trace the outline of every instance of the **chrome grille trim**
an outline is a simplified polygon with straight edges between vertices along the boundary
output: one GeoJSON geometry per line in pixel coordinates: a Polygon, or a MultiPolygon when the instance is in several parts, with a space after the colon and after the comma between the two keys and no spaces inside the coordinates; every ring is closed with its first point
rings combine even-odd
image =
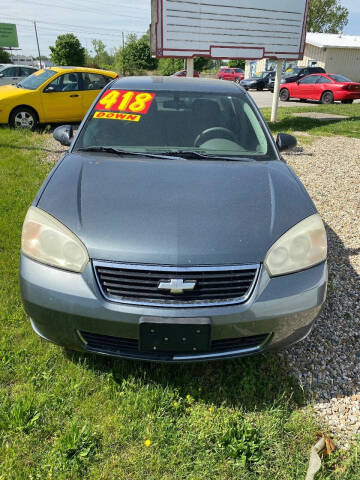
{"type": "MultiPolygon", "coordinates": [[[[260,264],[230,265],[214,266],[170,266],[139,264],[130,264],[99,260],[93,260],[92,262],[95,276],[101,293],[106,300],[117,303],[156,307],[185,308],[216,306],[221,306],[245,303],[250,297],[253,292],[258,279],[261,267],[260,264]],[[120,296],[111,296],[105,290],[98,271],[99,268],[120,269],[136,271],[148,271],[174,273],[174,276],[181,276],[181,273],[186,274],[193,272],[220,272],[229,272],[230,276],[232,271],[243,271],[247,270],[252,271],[253,278],[249,283],[246,292],[241,296],[234,298],[198,300],[181,301],[182,294],[178,294],[178,298],[172,301],[165,301],[153,300],[144,298],[138,299],[121,298],[120,296]]],[[[242,283],[239,279],[237,283],[242,283]]],[[[219,285],[214,283],[214,287],[219,285]]],[[[150,297],[152,295],[146,294],[150,297]]]]}

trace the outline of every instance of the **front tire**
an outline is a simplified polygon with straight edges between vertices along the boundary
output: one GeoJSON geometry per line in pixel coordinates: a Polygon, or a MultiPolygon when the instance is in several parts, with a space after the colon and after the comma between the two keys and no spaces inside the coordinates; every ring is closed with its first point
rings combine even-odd
{"type": "Polygon", "coordinates": [[[290,94],[287,88],[282,88],[280,91],[280,95],[279,93],[280,99],[282,101],[289,101],[290,97],[290,94]]]}
{"type": "Polygon", "coordinates": [[[29,130],[34,131],[38,124],[38,117],[35,111],[29,107],[17,107],[11,112],[9,120],[9,124],[11,128],[20,129],[25,129],[29,130]]]}
{"type": "Polygon", "coordinates": [[[322,104],[332,104],[334,101],[334,97],[332,93],[333,92],[327,91],[323,93],[320,100],[322,104]]]}

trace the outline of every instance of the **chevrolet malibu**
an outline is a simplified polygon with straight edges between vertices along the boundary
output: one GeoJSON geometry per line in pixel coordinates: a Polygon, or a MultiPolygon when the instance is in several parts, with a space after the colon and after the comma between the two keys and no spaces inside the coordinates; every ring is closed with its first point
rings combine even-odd
{"type": "Polygon", "coordinates": [[[71,125],[58,126],[53,135],[63,144],[70,146],[43,184],[28,211],[23,225],[20,274],[22,299],[33,329],[40,337],[70,349],[126,358],[174,362],[198,361],[234,357],[281,349],[308,336],[325,300],[327,281],[327,243],[324,225],[303,185],[281,156],[280,151],[296,146],[296,140],[289,135],[279,134],[275,142],[261,114],[246,91],[234,83],[213,80],[169,77],[129,77],[115,80],[105,87],[93,104],[74,137],[71,125]]]}

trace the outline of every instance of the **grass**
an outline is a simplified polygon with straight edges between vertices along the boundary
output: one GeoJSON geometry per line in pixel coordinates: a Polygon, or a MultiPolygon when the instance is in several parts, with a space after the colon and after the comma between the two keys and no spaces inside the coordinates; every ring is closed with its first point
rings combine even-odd
{"type": "MultiPolygon", "coordinates": [[[[159,365],[110,359],[67,352],[58,347],[40,340],[32,331],[21,304],[18,282],[18,267],[21,225],[27,209],[51,166],[44,161],[44,135],[0,129],[0,230],[1,234],[0,257],[0,480],[46,479],[67,480],[93,479],[100,480],[216,480],[256,480],[297,480],[305,477],[310,448],[314,444],[319,426],[308,409],[304,408],[304,393],[286,372],[283,363],[276,354],[222,362],[187,365],[159,365]]],[[[333,479],[352,480],[359,477],[360,467],[356,446],[348,452],[339,452],[329,457],[317,480],[333,479]]]]}
{"type": "MultiPolygon", "coordinates": [[[[349,137],[360,138],[360,104],[345,105],[339,104],[334,104],[330,105],[316,105],[305,107],[280,107],[278,111],[278,121],[269,125],[274,134],[281,132],[286,133],[299,132],[303,132],[315,137],[318,136],[332,136],[336,135],[349,137]],[[293,116],[295,113],[315,112],[348,116],[348,119],[341,119],[321,120],[310,118],[293,116]]],[[[262,112],[266,120],[270,121],[271,108],[262,108],[262,112]]],[[[305,137],[301,137],[301,141],[305,140],[305,137]]]]}

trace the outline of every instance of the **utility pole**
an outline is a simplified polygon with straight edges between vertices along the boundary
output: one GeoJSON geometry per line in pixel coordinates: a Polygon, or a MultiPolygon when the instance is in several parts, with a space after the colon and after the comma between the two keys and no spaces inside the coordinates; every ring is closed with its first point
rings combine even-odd
{"type": "Polygon", "coordinates": [[[122,32],[122,75],[125,76],[125,72],[124,57],[124,48],[125,44],[124,39],[124,32],[122,32]]]}
{"type": "Polygon", "coordinates": [[[33,21],[34,25],[34,26],[36,38],[37,44],[38,54],[39,58],[40,68],[41,70],[42,66],[41,57],[39,44],[37,31],[36,22],[35,20],[34,22],[33,21]]]}
{"type": "Polygon", "coordinates": [[[273,96],[272,102],[271,121],[272,122],[276,122],[277,120],[277,114],[279,101],[280,81],[281,83],[282,67],[283,61],[281,60],[277,60],[276,76],[275,77],[273,96]]]}

